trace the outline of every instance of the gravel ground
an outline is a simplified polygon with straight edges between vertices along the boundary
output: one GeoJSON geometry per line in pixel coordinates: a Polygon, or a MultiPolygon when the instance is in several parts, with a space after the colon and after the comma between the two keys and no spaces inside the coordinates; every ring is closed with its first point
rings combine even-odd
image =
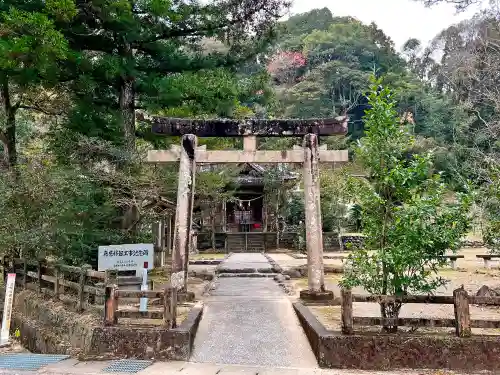
{"type": "MultiPolygon", "coordinates": [[[[500,272],[498,268],[484,269],[482,259],[476,258],[476,254],[487,254],[487,250],[483,248],[468,248],[459,252],[466,257],[457,261],[458,270],[442,269],[439,274],[449,281],[447,285],[440,287],[435,293],[439,295],[452,295],[454,289],[464,286],[468,293],[475,295],[478,289],[484,285],[494,288],[500,287],[500,272]]],[[[407,304],[402,307],[400,317],[438,318],[454,318],[453,305],[419,304],[407,304]]],[[[336,330],[340,328],[340,307],[313,307],[312,309],[324,325],[331,329],[336,330]]],[[[500,320],[500,307],[485,307],[470,305],[471,319],[477,319],[500,320]]],[[[380,317],[379,305],[374,303],[354,303],[354,316],[371,316],[380,317]]],[[[325,282],[327,289],[332,290],[337,298],[340,294],[338,283],[342,275],[325,275],[325,282]]],[[[307,279],[292,280],[297,298],[299,290],[307,288],[307,279]]],[[[500,334],[500,329],[472,329],[474,334],[500,334]]],[[[276,254],[278,263],[286,264],[293,263],[286,254],[276,254]]],[[[432,331],[443,332],[453,332],[453,329],[425,329],[420,328],[418,332],[432,331]]],[[[368,294],[361,288],[354,288],[353,292],[357,294],[368,294]]],[[[498,263],[492,263],[492,267],[498,267],[498,263]]]]}
{"type": "MultiPolygon", "coordinates": [[[[479,254],[488,254],[488,250],[485,248],[464,248],[457,253],[460,255],[464,255],[464,259],[457,259],[457,267],[460,269],[477,270],[484,269],[484,261],[481,259],[475,256],[479,254]]],[[[281,253],[279,254],[269,254],[282,268],[289,268],[307,264],[307,259],[295,259],[287,254],[281,253]]],[[[337,259],[324,259],[324,264],[342,265],[342,261],[337,259]]],[[[347,256],[349,252],[327,252],[323,255],[347,256]]],[[[490,263],[492,268],[498,268],[500,265],[500,260],[492,260],[490,263]]]]}
{"type": "MultiPolygon", "coordinates": [[[[500,277],[499,262],[491,262],[492,269],[486,269],[482,259],[476,257],[477,254],[487,254],[488,250],[484,248],[465,248],[458,253],[464,255],[464,259],[457,259],[458,268],[454,270],[448,268],[440,270],[440,275],[449,281],[447,285],[440,287],[435,293],[439,295],[452,295],[454,289],[464,286],[468,293],[475,295],[478,289],[484,285],[495,288],[500,288],[500,277]]],[[[454,318],[453,305],[417,304],[407,304],[402,307],[400,317],[439,318],[454,318]]],[[[340,307],[313,307],[311,308],[326,327],[336,330],[340,329],[340,307]]],[[[471,319],[477,319],[500,320],[500,307],[483,307],[470,305],[471,319]]],[[[379,305],[374,303],[354,303],[354,316],[371,316],[380,317],[379,305]]],[[[305,260],[295,259],[286,254],[269,254],[284,269],[306,264],[305,260]]],[[[326,274],[325,279],[325,285],[327,289],[332,290],[337,298],[340,294],[340,289],[337,282],[342,278],[342,274],[326,274]]],[[[307,278],[291,280],[297,299],[300,289],[307,289],[307,278]]],[[[500,334],[500,329],[473,329],[473,333],[480,334],[500,334]]],[[[338,260],[331,260],[325,259],[324,264],[343,264],[338,260]]],[[[354,288],[353,292],[357,294],[368,294],[361,288],[354,288]]],[[[433,331],[444,332],[452,332],[452,329],[433,329],[433,331]]],[[[347,253],[333,253],[337,255],[347,255],[347,253]]],[[[425,332],[420,327],[419,332],[425,332]]]]}

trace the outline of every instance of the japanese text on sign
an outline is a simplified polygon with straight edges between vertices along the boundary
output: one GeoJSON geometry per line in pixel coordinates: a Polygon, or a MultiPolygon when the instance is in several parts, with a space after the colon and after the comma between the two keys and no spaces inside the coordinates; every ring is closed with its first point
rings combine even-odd
{"type": "Polygon", "coordinates": [[[98,253],[98,271],[104,271],[109,269],[120,270],[139,270],[143,268],[146,261],[148,264],[148,269],[152,269],[153,265],[153,254],[154,256],[153,244],[124,244],[120,245],[100,246],[98,253]]]}
{"type": "Polygon", "coordinates": [[[11,273],[7,275],[5,296],[3,316],[2,325],[0,335],[0,340],[2,344],[8,342],[9,338],[10,325],[11,321],[12,307],[14,295],[14,291],[16,274],[15,273],[11,273]]]}

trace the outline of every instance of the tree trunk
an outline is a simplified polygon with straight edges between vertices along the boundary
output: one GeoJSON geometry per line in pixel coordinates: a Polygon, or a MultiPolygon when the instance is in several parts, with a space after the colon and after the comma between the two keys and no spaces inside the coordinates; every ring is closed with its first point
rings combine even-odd
{"type": "MultiPolygon", "coordinates": [[[[397,302],[391,302],[387,303],[380,303],[381,314],[382,318],[391,318],[398,319],[401,307],[401,303],[397,302]]],[[[394,325],[383,325],[382,332],[387,333],[396,333],[398,329],[397,323],[394,325]]]]}
{"type": "Polygon", "coordinates": [[[5,119],[5,124],[4,131],[0,130],[0,139],[3,144],[5,161],[9,169],[14,169],[17,164],[16,132],[16,121],[15,117],[16,111],[16,107],[12,106],[10,98],[9,85],[8,78],[4,76],[1,83],[1,99],[3,103],[5,119]]]}
{"type": "Polygon", "coordinates": [[[267,208],[268,204],[267,193],[265,193],[263,200],[263,232],[267,232],[268,228],[268,210],[267,208]]]}
{"type": "Polygon", "coordinates": [[[125,144],[127,151],[131,152],[135,151],[135,91],[134,86],[135,82],[135,78],[128,69],[131,64],[131,60],[133,60],[133,51],[131,45],[127,43],[120,46],[119,52],[122,59],[122,63],[126,70],[122,75],[119,83],[120,87],[119,100],[119,105],[121,113],[122,126],[125,144]]]}
{"type": "MultiPolygon", "coordinates": [[[[135,150],[135,100],[134,77],[124,72],[120,80],[119,104],[120,110],[125,149],[128,155],[126,156],[131,156],[135,150]]],[[[134,205],[125,207],[122,212],[123,217],[122,224],[122,229],[127,229],[134,236],[138,235],[137,224],[140,219],[140,212],[134,205]]],[[[128,66],[128,62],[133,56],[133,52],[131,46],[127,44],[120,48],[120,56],[122,57],[124,66],[128,66]]],[[[126,168],[129,164],[128,160],[123,160],[118,163],[118,168],[126,168]]]]}
{"type": "Polygon", "coordinates": [[[123,130],[125,145],[127,151],[131,152],[135,151],[135,95],[133,78],[129,77],[121,78],[119,104],[121,113],[123,130]]]}

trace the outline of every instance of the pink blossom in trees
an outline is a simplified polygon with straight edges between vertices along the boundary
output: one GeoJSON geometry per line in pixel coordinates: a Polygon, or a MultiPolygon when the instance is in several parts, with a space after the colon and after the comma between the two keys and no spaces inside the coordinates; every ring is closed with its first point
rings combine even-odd
{"type": "Polygon", "coordinates": [[[267,67],[267,70],[271,75],[276,80],[281,83],[290,83],[296,79],[297,73],[297,69],[306,65],[306,59],[302,53],[299,52],[283,51],[274,55],[270,60],[267,67]]]}

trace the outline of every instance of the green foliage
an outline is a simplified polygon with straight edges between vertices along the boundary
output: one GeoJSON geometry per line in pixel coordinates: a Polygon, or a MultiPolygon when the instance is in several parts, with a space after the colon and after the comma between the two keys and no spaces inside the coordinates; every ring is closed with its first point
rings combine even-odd
{"type": "Polygon", "coordinates": [[[323,30],[327,29],[334,19],[331,11],[327,8],[320,9],[315,9],[309,12],[292,16],[286,21],[281,23],[279,29],[280,33],[277,42],[279,48],[284,50],[299,51],[301,50],[304,37],[315,30],[323,30]]]}
{"type": "MultiPolygon", "coordinates": [[[[390,91],[386,88],[378,90],[381,81],[374,80],[369,95],[370,108],[365,115],[365,135],[356,149],[356,156],[368,174],[369,185],[365,185],[365,189],[358,189],[357,201],[362,211],[363,232],[366,236],[365,246],[348,257],[346,274],[341,284],[348,287],[361,286],[370,293],[389,295],[404,295],[410,293],[431,293],[445,281],[435,275],[439,267],[444,265],[446,261],[441,258],[447,250],[455,251],[460,247],[462,235],[466,233],[469,223],[467,215],[472,202],[471,195],[466,193],[457,193],[454,202],[445,202],[446,188],[439,175],[433,174],[431,153],[409,155],[408,150],[413,146],[413,139],[408,128],[400,123],[395,109],[396,104],[390,91]]],[[[381,304],[382,317],[397,317],[401,305],[397,303],[381,304]]]]}
{"type": "Polygon", "coordinates": [[[276,109],[280,116],[301,118],[314,117],[333,117],[348,111],[351,119],[349,131],[352,139],[357,139],[362,133],[362,122],[364,91],[369,83],[369,76],[375,70],[379,74],[390,72],[404,80],[405,72],[405,62],[395,53],[392,41],[374,24],[366,25],[350,17],[334,17],[326,10],[315,10],[293,17],[282,25],[287,32],[281,35],[278,45],[278,51],[300,51],[307,60],[306,66],[298,68],[294,75],[294,82],[278,85],[277,93],[281,106],[276,109]]]}
{"type": "Polygon", "coordinates": [[[63,259],[69,263],[96,263],[95,250],[99,244],[109,244],[121,239],[120,232],[108,226],[116,215],[116,210],[111,203],[110,190],[102,187],[77,170],[59,168],[47,155],[36,152],[34,157],[19,167],[19,176],[13,181],[8,174],[2,175],[0,182],[0,208],[3,218],[0,225],[0,248],[7,252],[28,257],[53,256],[63,259]]]}
{"type": "Polygon", "coordinates": [[[18,142],[16,138],[17,134],[16,119],[20,109],[33,109],[39,111],[43,110],[47,89],[52,89],[58,80],[58,64],[67,58],[68,52],[68,44],[65,38],[57,29],[50,17],[50,13],[60,11],[59,4],[56,0],[46,4],[36,1],[19,4],[15,1],[1,3],[0,8],[0,70],[1,104],[2,110],[0,118],[0,149],[3,153],[6,165],[12,172],[16,169],[18,160],[17,155],[18,142]]]}
{"type": "MultiPolygon", "coordinates": [[[[154,0],[140,0],[132,7],[130,1],[106,1],[38,0],[28,1],[12,0],[0,4],[0,74],[5,124],[0,125],[1,148],[16,165],[15,145],[20,146],[19,173],[1,175],[2,216],[8,217],[0,227],[0,247],[1,251],[34,256],[41,252],[76,263],[87,262],[94,263],[97,245],[104,244],[148,240],[155,201],[160,196],[175,200],[177,173],[175,166],[145,166],[141,160],[147,149],[165,147],[179,140],[157,137],[151,134],[149,124],[135,124],[135,110],[140,109],[152,114],[204,118],[220,116],[239,118],[254,117],[273,97],[268,75],[259,64],[247,62],[266,46],[275,29],[275,22],[287,4],[282,0],[237,1],[229,0],[207,3],[154,0]],[[251,65],[252,75],[244,74],[243,63],[251,65]],[[22,126],[16,129],[16,114],[22,126]],[[37,116],[34,111],[43,112],[47,117],[37,116]],[[27,110],[19,116],[18,109],[27,110]]],[[[199,196],[214,202],[232,194],[224,189],[237,170],[200,172],[197,179],[197,191],[199,196]]],[[[233,148],[241,143],[230,139],[208,139],[201,142],[209,148],[233,148]]]]}
{"type": "Polygon", "coordinates": [[[298,226],[301,222],[304,223],[305,221],[305,213],[304,198],[302,193],[293,193],[292,195],[291,193],[285,206],[285,220],[289,225],[298,226]]]}
{"type": "Polygon", "coordinates": [[[323,231],[328,232],[335,232],[340,234],[347,214],[347,203],[350,199],[347,183],[347,175],[343,169],[334,170],[322,169],[320,175],[321,206],[322,216],[322,221],[323,231]]]}
{"type": "Polygon", "coordinates": [[[47,16],[41,13],[35,13],[23,11],[13,8],[7,13],[3,13],[1,21],[2,22],[3,36],[0,41],[0,69],[16,73],[20,72],[26,74],[21,77],[25,80],[32,78],[35,72],[47,73],[48,69],[51,68],[55,59],[61,59],[65,58],[67,51],[67,43],[62,34],[55,30],[53,22],[47,18],[47,16]]]}
{"type": "Polygon", "coordinates": [[[489,247],[491,252],[496,254],[500,254],[500,167],[496,164],[490,164],[489,174],[490,182],[484,186],[483,191],[482,205],[485,210],[485,215],[486,223],[483,235],[485,243],[489,247]]]}
{"type": "Polygon", "coordinates": [[[76,5],[74,0],[46,0],[45,5],[47,13],[55,17],[59,21],[68,22],[72,19],[77,15],[77,10],[76,5]]]}
{"type": "Polygon", "coordinates": [[[136,132],[134,109],[139,108],[154,113],[179,107],[186,113],[196,116],[206,115],[231,116],[233,110],[238,104],[258,102],[268,97],[269,91],[262,87],[262,74],[243,80],[235,72],[234,66],[250,59],[264,47],[274,32],[275,21],[286,5],[282,0],[264,1],[240,1],[228,0],[207,3],[174,1],[144,0],[135,3],[134,8],[129,1],[109,1],[76,2],[76,17],[60,26],[73,50],[73,57],[65,66],[75,78],[72,82],[75,105],[67,125],[68,130],[90,136],[102,134],[117,145],[133,150],[136,134],[151,141],[152,135],[146,129],[136,132]],[[257,97],[255,93],[261,89],[266,94],[257,97]],[[215,43],[205,43],[209,40],[215,43]]]}

